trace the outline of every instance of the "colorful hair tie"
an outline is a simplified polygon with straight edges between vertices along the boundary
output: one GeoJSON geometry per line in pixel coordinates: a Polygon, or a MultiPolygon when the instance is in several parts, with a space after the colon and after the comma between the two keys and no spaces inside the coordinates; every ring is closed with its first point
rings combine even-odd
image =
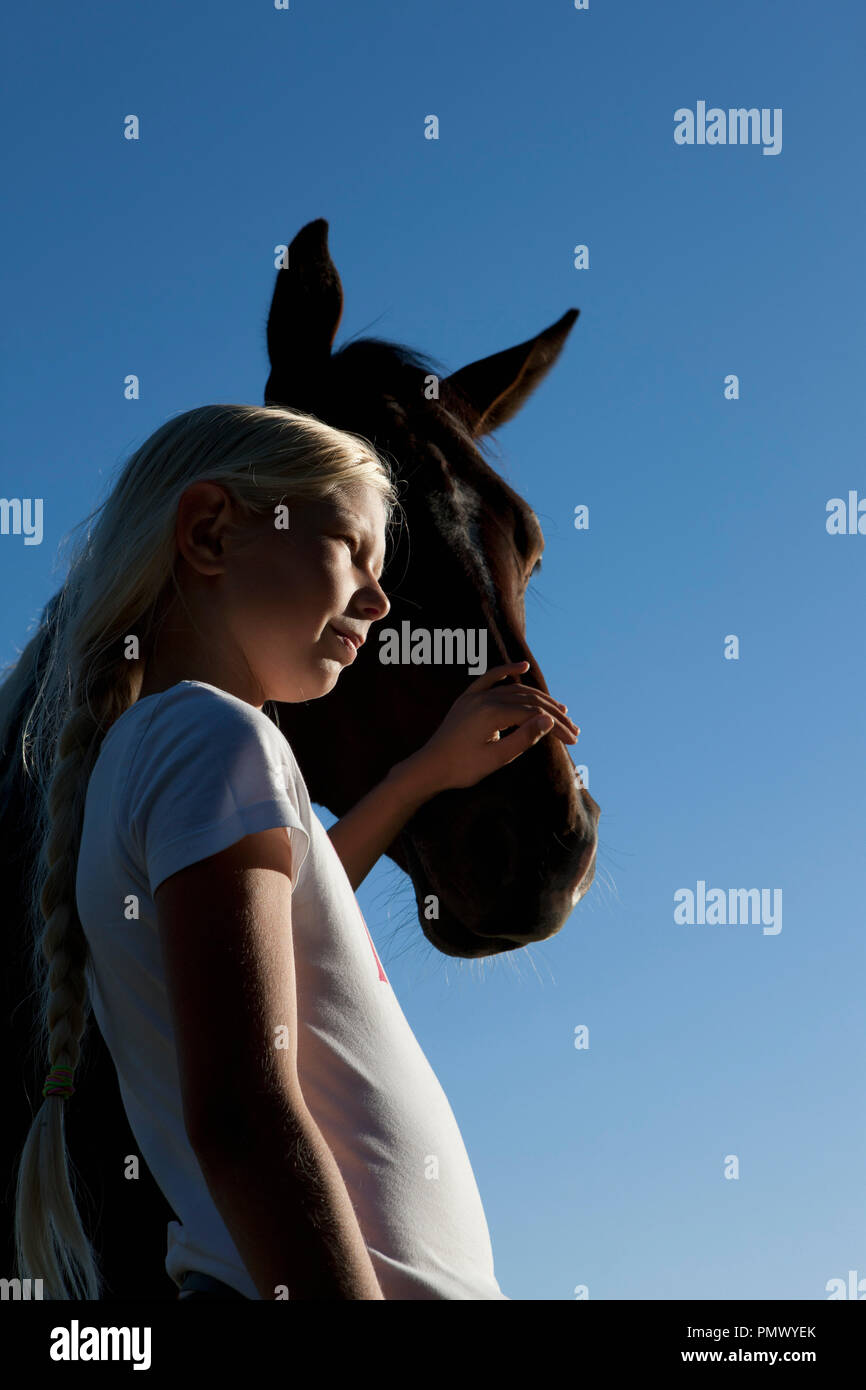
{"type": "Polygon", "coordinates": [[[42,1092],[43,1097],[58,1096],[63,1099],[70,1097],[75,1089],[72,1084],[72,1078],[74,1074],[74,1068],[59,1066],[54,1066],[45,1081],[42,1092]]]}

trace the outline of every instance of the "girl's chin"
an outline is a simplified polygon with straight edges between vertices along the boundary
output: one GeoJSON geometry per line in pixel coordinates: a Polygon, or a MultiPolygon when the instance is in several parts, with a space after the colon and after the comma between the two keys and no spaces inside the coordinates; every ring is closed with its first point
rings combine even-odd
{"type": "Polygon", "coordinates": [[[285,693],[268,697],[278,703],[300,703],[319,698],[329,693],[336,684],[344,664],[337,659],[326,657],[311,662],[305,674],[286,682],[285,693]]]}
{"type": "MultiPolygon", "coordinates": [[[[346,663],[332,657],[325,657],[315,664],[314,670],[311,674],[311,691],[315,681],[320,685],[320,694],[326,694],[334,687],[346,663]]],[[[311,693],[304,698],[316,698],[315,694],[311,693]]]]}

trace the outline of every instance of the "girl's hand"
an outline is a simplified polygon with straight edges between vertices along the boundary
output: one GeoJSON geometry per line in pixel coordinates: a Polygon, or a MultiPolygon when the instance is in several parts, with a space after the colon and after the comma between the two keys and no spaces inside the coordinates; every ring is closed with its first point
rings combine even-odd
{"type": "Polygon", "coordinates": [[[402,765],[414,774],[432,796],[443,790],[473,786],[484,777],[514,760],[550,731],[564,742],[575,743],[580,730],[565,714],[565,707],[545,693],[518,683],[498,684],[505,676],[523,671],[530,665],[527,660],[491,668],[472,683],[457,699],[433,736],[402,765]],[[519,726],[505,738],[500,738],[500,729],[519,726]]]}

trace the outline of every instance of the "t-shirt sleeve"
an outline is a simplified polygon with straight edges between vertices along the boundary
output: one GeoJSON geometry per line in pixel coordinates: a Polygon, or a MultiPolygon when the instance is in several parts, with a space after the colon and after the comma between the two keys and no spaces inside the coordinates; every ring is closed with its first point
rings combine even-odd
{"type": "Polygon", "coordinates": [[[279,746],[280,734],[263,713],[250,707],[249,712],[215,695],[188,688],[160,703],[149,720],[133,756],[126,789],[126,804],[130,833],[147,873],[151,897],[166,878],[191,864],[219,852],[251,833],[284,825],[290,837],[294,886],[309,848],[309,833],[304,826],[290,770],[279,746]]]}

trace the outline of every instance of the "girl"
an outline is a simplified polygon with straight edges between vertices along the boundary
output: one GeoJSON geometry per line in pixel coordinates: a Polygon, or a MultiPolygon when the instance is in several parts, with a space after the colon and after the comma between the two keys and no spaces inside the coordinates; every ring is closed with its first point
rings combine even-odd
{"type": "Polygon", "coordinates": [[[169,1223],[166,1269],[185,1297],[328,1299],[501,1299],[480,1197],[453,1113],[390,988],[354,896],[355,888],[420,804],[445,788],[471,786],[549,732],[574,743],[576,728],[550,696],[515,683],[495,685],[529,663],[497,667],[471,683],[431,740],[325,833],[290,747],[262,706],[326,695],[390,607],[379,582],[397,497],[391,472],[369,443],[296,411],[213,404],[168,420],[127,462],[92,532],[78,548],[54,613],[48,665],[24,734],[40,792],[40,861],[33,892],[33,954],[50,1072],[20,1160],[16,1201],[18,1277],[41,1278],[47,1298],[99,1298],[104,1285],[70,1186],[63,1119],[91,1006],[117,1070],[123,1103],[142,1155],[179,1220],[169,1223]]]}

